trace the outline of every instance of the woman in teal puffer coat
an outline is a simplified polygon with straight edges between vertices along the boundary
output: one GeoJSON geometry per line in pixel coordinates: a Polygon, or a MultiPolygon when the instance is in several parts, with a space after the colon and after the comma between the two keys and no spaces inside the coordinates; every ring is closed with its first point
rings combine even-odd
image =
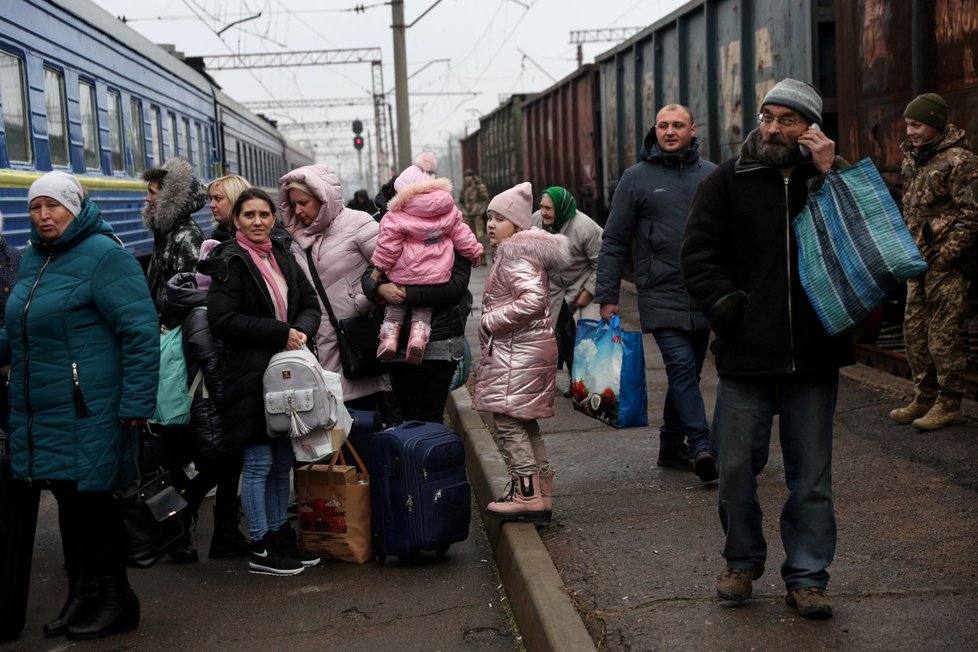
{"type": "Polygon", "coordinates": [[[122,246],[94,203],[86,198],[76,177],[63,172],[51,172],[37,179],[27,193],[32,224],[31,243],[24,251],[16,284],[7,302],[5,327],[0,332],[0,365],[10,364],[11,429],[9,443],[14,479],[35,486],[43,480],[49,484],[58,502],[59,522],[69,582],[69,597],[59,617],[44,627],[45,636],[67,635],[70,640],[92,639],[135,628],[139,621],[139,603],[126,578],[126,532],[113,491],[130,468],[120,469],[125,432],[144,423],[154,410],[157,392],[159,357],[159,332],[156,314],[141,267],[122,246]]]}

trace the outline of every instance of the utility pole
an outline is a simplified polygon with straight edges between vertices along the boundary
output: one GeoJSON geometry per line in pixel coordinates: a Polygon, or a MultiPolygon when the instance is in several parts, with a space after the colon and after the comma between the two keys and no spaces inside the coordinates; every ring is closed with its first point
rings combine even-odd
{"type": "Polygon", "coordinates": [[[409,102],[406,55],[406,27],[404,19],[404,0],[391,0],[392,12],[392,20],[396,110],[397,116],[397,133],[398,169],[402,170],[411,165],[412,149],[411,144],[409,102]]]}

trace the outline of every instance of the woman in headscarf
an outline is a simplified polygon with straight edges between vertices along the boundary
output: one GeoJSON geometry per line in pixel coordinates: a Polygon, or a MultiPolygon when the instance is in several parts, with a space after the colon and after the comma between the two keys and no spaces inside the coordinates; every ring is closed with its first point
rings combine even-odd
{"type": "MultiPolygon", "coordinates": [[[[592,302],[602,234],[602,229],[592,218],[577,209],[576,200],[568,190],[559,186],[545,188],[540,197],[540,209],[532,216],[532,225],[541,227],[551,233],[562,234],[568,238],[570,250],[567,264],[551,274],[549,280],[551,311],[558,347],[558,369],[563,362],[570,374],[572,361],[577,319],[586,318],[595,319],[599,318],[598,306],[592,302]]],[[[563,396],[571,396],[568,389],[563,396]]]]}

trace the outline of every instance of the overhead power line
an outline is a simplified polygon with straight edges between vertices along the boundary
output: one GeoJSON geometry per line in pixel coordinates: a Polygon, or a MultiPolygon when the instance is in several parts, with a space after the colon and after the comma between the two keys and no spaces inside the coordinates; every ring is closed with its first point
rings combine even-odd
{"type": "Polygon", "coordinates": [[[208,70],[224,70],[308,66],[331,64],[358,63],[374,62],[382,59],[381,48],[361,48],[296,51],[272,53],[254,53],[223,55],[201,55],[208,70]]]}

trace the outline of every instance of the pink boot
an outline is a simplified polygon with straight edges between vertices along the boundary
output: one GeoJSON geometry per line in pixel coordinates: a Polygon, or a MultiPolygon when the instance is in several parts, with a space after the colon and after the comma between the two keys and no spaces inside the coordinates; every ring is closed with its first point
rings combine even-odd
{"type": "Polygon", "coordinates": [[[399,322],[388,321],[384,321],[381,328],[380,333],[379,345],[377,352],[377,358],[381,360],[389,360],[396,354],[401,325],[399,322]]]}
{"type": "Polygon", "coordinates": [[[539,488],[543,504],[543,508],[549,521],[553,508],[553,480],[556,473],[552,468],[545,471],[538,471],[539,488]]]}
{"type": "Polygon", "coordinates": [[[544,502],[539,487],[539,472],[532,475],[522,476],[514,475],[511,484],[511,491],[497,501],[489,503],[485,510],[487,515],[513,521],[539,522],[544,523],[550,520],[550,514],[544,508],[544,502]]]}
{"type": "Polygon", "coordinates": [[[412,321],[406,353],[406,361],[408,364],[419,365],[422,363],[427,343],[428,343],[431,330],[430,325],[424,322],[416,321],[412,321]]]}

